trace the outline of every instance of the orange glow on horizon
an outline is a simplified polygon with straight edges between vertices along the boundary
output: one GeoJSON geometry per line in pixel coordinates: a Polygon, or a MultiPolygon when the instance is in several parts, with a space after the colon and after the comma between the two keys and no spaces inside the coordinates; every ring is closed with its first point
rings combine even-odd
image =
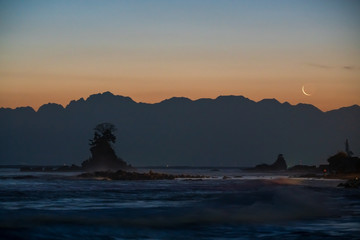
{"type": "Polygon", "coordinates": [[[159,63],[148,66],[128,64],[128,69],[120,71],[115,68],[105,68],[76,69],[69,69],[62,74],[57,70],[49,68],[46,72],[37,73],[33,71],[23,72],[0,70],[0,107],[9,107],[14,108],[22,106],[30,106],[37,110],[41,105],[51,102],[60,104],[65,107],[71,100],[86,99],[89,95],[109,91],[116,95],[128,96],[137,102],[155,103],[175,96],[187,97],[194,100],[201,98],[215,98],[221,95],[241,95],[255,101],[259,101],[266,98],[274,98],[281,102],[287,102],[291,104],[306,103],[311,104],[325,111],[356,104],[360,105],[360,84],[358,84],[359,70],[350,71],[343,69],[325,69],[309,66],[305,64],[282,64],[278,61],[258,68],[251,64],[245,67],[222,64],[216,67],[204,63],[188,66],[187,71],[182,71],[181,65],[177,66],[170,64],[160,67],[159,63]],[[316,90],[310,97],[304,95],[301,90],[302,85],[311,86],[316,90]],[[139,70],[135,71],[137,65],[139,70]]]}
{"type": "MultiPolygon", "coordinates": [[[[291,90],[286,91],[279,89],[270,89],[266,86],[256,88],[248,87],[237,91],[233,89],[224,87],[215,90],[207,89],[195,89],[191,90],[181,89],[166,89],[150,91],[139,91],[129,90],[125,91],[117,89],[109,89],[105,87],[98,90],[78,90],[74,89],[70,91],[63,89],[48,91],[29,92],[24,90],[13,93],[7,93],[0,91],[0,103],[2,107],[8,107],[13,108],[25,106],[31,106],[36,110],[42,105],[48,103],[58,103],[65,107],[73,100],[77,100],[81,98],[87,99],[90,95],[109,91],[116,95],[128,96],[136,102],[153,103],[157,103],[172,97],[186,97],[195,100],[202,98],[210,98],[214,99],[222,95],[230,95],[243,96],[257,102],[263,99],[274,98],[281,102],[288,102],[293,105],[300,103],[304,103],[311,104],[323,111],[333,110],[342,107],[353,105],[359,103],[359,97],[347,98],[343,102],[337,101],[333,101],[332,97],[321,96],[321,91],[315,95],[310,97],[304,96],[301,91],[301,85],[291,90]]],[[[338,94],[338,91],[334,91],[334,94],[338,94]]]]}

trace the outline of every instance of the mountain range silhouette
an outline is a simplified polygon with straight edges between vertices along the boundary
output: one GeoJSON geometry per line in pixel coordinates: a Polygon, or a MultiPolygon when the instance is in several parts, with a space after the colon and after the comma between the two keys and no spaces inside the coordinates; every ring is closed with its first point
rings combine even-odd
{"type": "Polygon", "coordinates": [[[259,163],[272,163],[279,153],[283,153],[289,165],[326,163],[326,159],[337,151],[342,150],[345,139],[349,139],[353,151],[357,156],[360,151],[360,107],[356,105],[326,112],[323,112],[312,105],[281,103],[274,99],[266,99],[256,102],[242,96],[220,96],[215,99],[200,99],[195,101],[182,97],[174,97],[155,104],[137,103],[128,97],[118,96],[108,92],[91,95],[86,99],[73,100],[66,107],[53,103],[43,105],[36,111],[30,107],[21,107],[14,109],[0,108],[0,164],[22,164],[45,165],[81,163],[90,156],[88,141],[92,136],[94,126],[102,122],[112,122],[117,128],[117,143],[114,148],[118,156],[134,166],[159,166],[164,165],[175,166],[253,166],[259,163]]]}

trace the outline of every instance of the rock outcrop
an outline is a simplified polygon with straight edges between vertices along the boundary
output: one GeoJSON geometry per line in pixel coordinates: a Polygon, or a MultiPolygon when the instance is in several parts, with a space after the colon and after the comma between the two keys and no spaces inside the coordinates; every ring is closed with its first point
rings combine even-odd
{"type": "Polygon", "coordinates": [[[256,167],[249,170],[262,171],[277,171],[286,170],[287,168],[287,164],[283,156],[283,154],[279,154],[277,159],[274,163],[270,165],[266,164],[261,164],[254,166],[256,167]]]}
{"type": "Polygon", "coordinates": [[[86,171],[102,171],[111,170],[128,169],[132,167],[129,165],[123,160],[116,155],[110,144],[101,144],[93,147],[92,146],[90,150],[92,155],[89,159],[85,160],[82,164],[82,169],[86,171]]]}
{"type": "Polygon", "coordinates": [[[339,187],[350,188],[359,188],[360,186],[360,180],[357,176],[356,178],[347,180],[345,183],[341,183],[337,186],[339,187]]]}
{"type": "Polygon", "coordinates": [[[115,135],[112,133],[117,130],[114,125],[110,123],[103,123],[96,126],[94,130],[95,130],[94,136],[92,140],[90,140],[90,150],[92,155],[89,159],[85,160],[82,164],[82,169],[86,171],[105,171],[109,170],[114,171],[122,169],[132,169],[131,165],[128,165],[125,161],[118,157],[112,147],[111,143],[115,143],[116,139],[115,135]]]}

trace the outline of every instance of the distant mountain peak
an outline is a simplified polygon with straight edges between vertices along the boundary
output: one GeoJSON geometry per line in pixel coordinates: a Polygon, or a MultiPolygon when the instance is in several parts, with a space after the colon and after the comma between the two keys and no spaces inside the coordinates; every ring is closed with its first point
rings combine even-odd
{"type": "Polygon", "coordinates": [[[41,106],[40,107],[37,112],[39,113],[44,112],[55,112],[64,110],[64,107],[62,105],[55,103],[49,103],[45,104],[41,106]]]}
{"type": "Polygon", "coordinates": [[[286,106],[291,107],[292,105],[288,102],[287,101],[281,104],[284,106],[286,106]]]}
{"type": "Polygon", "coordinates": [[[296,107],[296,108],[304,110],[309,110],[317,112],[322,112],[322,111],[313,105],[310,104],[300,103],[294,106],[296,107]]]}
{"type": "Polygon", "coordinates": [[[114,96],[114,94],[113,93],[109,91],[106,91],[101,94],[104,95],[114,96]]]}
{"type": "Polygon", "coordinates": [[[90,95],[85,101],[83,97],[78,100],[72,100],[66,107],[66,109],[80,109],[86,105],[89,106],[100,106],[107,107],[125,103],[137,103],[134,101],[129,97],[127,97],[119,95],[115,95],[109,91],[106,91],[106,92],[94,94],[90,95]]]}
{"type": "Polygon", "coordinates": [[[94,94],[90,95],[86,100],[87,102],[92,101],[107,100],[111,101],[112,100],[116,100],[124,102],[129,102],[136,103],[129,97],[119,95],[115,95],[112,93],[108,91],[105,92],[96,94],[94,94]]]}
{"type": "Polygon", "coordinates": [[[343,107],[337,110],[344,109],[359,110],[360,108],[360,106],[356,104],[353,105],[345,107],[343,107]]]}
{"type": "Polygon", "coordinates": [[[28,106],[24,107],[18,107],[14,110],[29,112],[35,112],[35,111],[32,107],[28,106]]]}
{"type": "Polygon", "coordinates": [[[168,103],[187,103],[194,102],[190,99],[185,97],[171,97],[173,98],[166,99],[160,102],[161,104],[168,103]]]}
{"type": "Polygon", "coordinates": [[[220,95],[215,99],[249,99],[244,97],[245,96],[237,95],[220,95]]]}
{"type": "Polygon", "coordinates": [[[8,112],[11,111],[9,112],[14,111],[24,113],[34,113],[36,112],[32,107],[28,106],[24,107],[16,107],[15,109],[9,108],[0,108],[0,111],[8,112]]]}
{"type": "Polygon", "coordinates": [[[360,106],[356,104],[353,105],[345,107],[341,107],[341,108],[328,111],[325,113],[329,113],[344,112],[351,112],[355,113],[353,112],[359,113],[360,111],[360,106]]]}
{"type": "Polygon", "coordinates": [[[243,96],[229,95],[222,95],[218,96],[215,100],[215,101],[220,102],[228,103],[232,102],[230,103],[247,102],[253,102],[253,101],[243,96]]]}
{"type": "Polygon", "coordinates": [[[265,104],[281,104],[277,99],[273,98],[265,98],[267,99],[263,99],[256,103],[265,104]]]}
{"type": "Polygon", "coordinates": [[[71,100],[69,104],[66,106],[66,109],[70,109],[75,107],[76,106],[82,105],[84,102],[85,104],[85,102],[84,98],[81,98],[77,100],[71,100]]]}

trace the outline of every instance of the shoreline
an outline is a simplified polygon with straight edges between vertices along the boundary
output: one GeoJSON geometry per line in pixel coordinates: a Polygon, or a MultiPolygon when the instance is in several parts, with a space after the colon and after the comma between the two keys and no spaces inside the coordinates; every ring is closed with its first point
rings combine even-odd
{"type": "Polygon", "coordinates": [[[346,180],[350,180],[358,178],[360,178],[360,173],[341,173],[337,174],[321,175],[312,174],[308,174],[297,176],[300,178],[310,178],[327,179],[333,179],[346,180]]]}
{"type": "MultiPolygon", "coordinates": [[[[175,176],[176,179],[179,175],[190,177],[186,170],[195,169],[206,169],[212,172],[221,172],[221,170],[230,169],[238,169],[241,176],[246,176],[248,172],[251,175],[256,174],[275,175],[292,178],[303,178],[326,179],[330,179],[349,180],[353,179],[360,178],[360,172],[356,173],[324,173],[316,171],[295,171],[291,170],[269,171],[261,171],[245,169],[240,167],[213,167],[209,166],[203,167],[188,167],[183,166],[177,167],[156,167],[152,166],[151,169],[147,167],[141,167],[129,169],[123,169],[119,171],[126,172],[132,174],[145,175],[150,173],[142,171],[145,169],[154,170],[153,174],[160,174],[169,175],[166,177],[175,176]],[[161,172],[155,171],[158,170],[168,170],[174,170],[178,169],[180,171],[176,173],[167,173],[160,171],[161,172]],[[180,170],[185,170],[185,172],[181,172],[180,170]]],[[[1,168],[17,168],[20,172],[37,173],[62,173],[60,172],[66,173],[77,172],[81,174],[89,174],[88,176],[96,172],[115,173],[118,171],[93,171],[89,172],[84,169],[73,167],[63,167],[57,168],[57,166],[27,166],[23,166],[9,165],[7,166],[1,166],[1,168]]]]}

